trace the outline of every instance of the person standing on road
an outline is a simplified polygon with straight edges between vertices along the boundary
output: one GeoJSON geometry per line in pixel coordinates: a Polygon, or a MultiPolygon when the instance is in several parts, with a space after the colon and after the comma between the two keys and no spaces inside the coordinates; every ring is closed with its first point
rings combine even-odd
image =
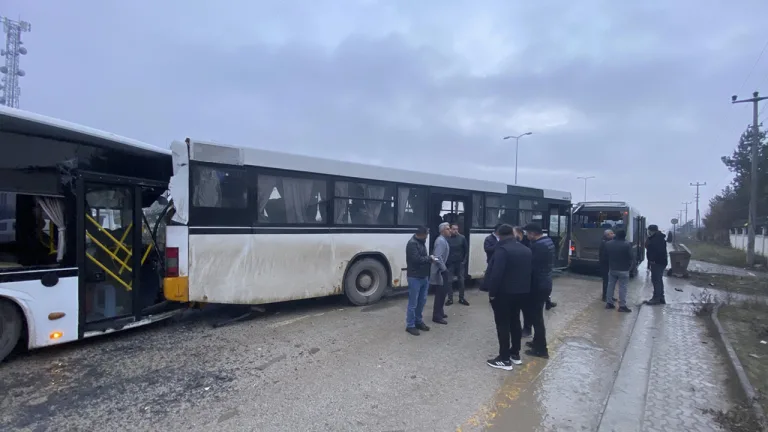
{"type": "Polygon", "coordinates": [[[632,311],[626,306],[626,300],[630,270],[633,268],[635,259],[633,248],[631,243],[626,241],[626,231],[620,229],[615,232],[615,237],[605,244],[606,253],[608,258],[609,266],[609,280],[606,295],[606,309],[614,309],[615,306],[613,301],[616,283],[619,282],[619,307],[618,311],[627,313],[632,311]]]}
{"type": "Polygon", "coordinates": [[[458,303],[469,307],[469,302],[465,299],[465,268],[469,254],[469,250],[468,243],[465,236],[460,233],[458,224],[455,223],[451,225],[451,236],[447,238],[450,248],[447,266],[456,280],[450,284],[450,290],[447,294],[447,300],[445,306],[453,305],[453,294],[454,286],[458,286],[459,296],[458,303]]]}
{"type": "MultiPolygon", "coordinates": [[[[522,330],[521,334],[522,338],[530,338],[533,334],[533,322],[530,315],[529,307],[523,307],[522,311],[523,321],[522,330]]],[[[524,232],[522,228],[518,226],[514,226],[513,229],[516,240],[526,247],[530,248],[530,242],[524,232]]]]}
{"type": "Polygon", "coordinates": [[[526,234],[531,245],[532,259],[531,282],[531,293],[529,297],[529,318],[533,326],[533,340],[525,343],[530,349],[526,351],[526,355],[544,358],[549,358],[546,340],[546,332],[544,320],[544,307],[551,294],[553,284],[552,277],[553,265],[555,257],[555,246],[550,237],[544,236],[542,228],[538,224],[532,223],[525,227],[526,234]]]}
{"type": "Polygon", "coordinates": [[[663,279],[663,275],[668,263],[667,248],[664,234],[660,232],[657,225],[649,225],[648,228],[649,237],[646,244],[646,254],[651,273],[651,279],[654,289],[652,298],[645,303],[649,305],[655,305],[666,304],[663,279]]]}
{"type": "Polygon", "coordinates": [[[410,335],[418,336],[421,331],[428,331],[431,329],[423,322],[423,311],[426,301],[429,284],[430,266],[434,261],[434,257],[429,255],[426,246],[426,242],[428,235],[428,229],[425,227],[418,227],[416,232],[407,243],[406,248],[407,277],[408,287],[408,302],[406,316],[406,330],[410,335]]]}
{"type": "Polygon", "coordinates": [[[490,263],[492,257],[496,246],[499,241],[499,237],[498,232],[499,229],[502,224],[497,224],[494,228],[493,232],[485,238],[484,243],[484,250],[486,254],[487,260],[487,264],[490,263]]]}
{"type": "Polygon", "coordinates": [[[514,364],[523,364],[520,356],[521,338],[520,313],[530,292],[531,274],[531,251],[515,239],[513,227],[505,224],[498,229],[500,240],[496,248],[488,268],[486,284],[488,288],[490,302],[493,310],[499,345],[499,355],[495,358],[486,361],[490,367],[506,370],[512,370],[514,364]]]}
{"type": "Polygon", "coordinates": [[[609,277],[609,269],[608,258],[605,247],[606,243],[614,238],[614,233],[611,229],[607,229],[604,233],[599,249],[599,261],[600,269],[602,280],[602,301],[607,302],[606,294],[607,292],[609,277]]]}
{"type": "Polygon", "coordinates": [[[447,292],[451,286],[453,277],[450,270],[446,265],[450,251],[450,246],[447,240],[451,232],[449,222],[443,222],[438,226],[439,235],[435,241],[433,252],[435,259],[431,264],[430,275],[430,283],[435,286],[435,292],[433,310],[432,321],[438,324],[447,324],[446,320],[447,316],[444,312],[444,305],[447,292]]]}

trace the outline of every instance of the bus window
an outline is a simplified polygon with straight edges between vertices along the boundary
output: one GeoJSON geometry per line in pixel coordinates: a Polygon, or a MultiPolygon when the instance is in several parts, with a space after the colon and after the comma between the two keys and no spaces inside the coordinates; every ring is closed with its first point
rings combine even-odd
{"type": "Polygon", "coordinates": [[[578,228],[593,228],[614,229],[623,228],[625,225],[623,212],[619,210],[613,211],[587,211],[583,210],[574,216],[574,226],[578,228]]]}

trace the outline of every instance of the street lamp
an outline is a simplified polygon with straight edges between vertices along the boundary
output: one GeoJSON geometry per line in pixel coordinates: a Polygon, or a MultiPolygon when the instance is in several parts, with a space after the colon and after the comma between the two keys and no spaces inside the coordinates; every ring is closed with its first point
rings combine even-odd
{"type": "Polygon", "coordinates": [[[609,197],[609,201],[612,202],[613,202],[613,196],[618,195],[618,193],[606,193],[608,194],[604,194],[609,197]]]}
{"type": "Polygon", "coordinates": [[[581,176],[576,178],[579,179],[584,180],[584,200],[586,203],[587,199],[587,182],[590,178],[591,179],[595,178],[595,176],[581,176]]]}
{"type": "Polygon", "coordinates": [[[514,184],[517,185],[518,171],[518,166],[519,144],[519,139],[524,136],[528,135],[532,135],[532,132],[527,132],[517,136],[507,136],[503,137],[504,140],[511,139],[515,139],[516,141],[515,165],[515,173],[514,184]]]}

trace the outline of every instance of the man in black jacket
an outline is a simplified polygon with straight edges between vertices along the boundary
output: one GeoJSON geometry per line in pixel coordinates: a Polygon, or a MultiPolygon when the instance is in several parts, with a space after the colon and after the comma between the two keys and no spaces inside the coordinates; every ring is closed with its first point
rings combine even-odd
{"type": "Polygon", "coordinates": [[[606,296],[606,309],[615,309],[613,298],[616,283],[619,282],[619,312],[632,312],[626,305],[626,298],[629,282],[629,274],[635,264],[635,255],[632,243],[626,241],[626,231],[620,229],[616,231],[614,239],[606,243],[605,247],[609,265],[609,277],[608,288],[606,296]]]}
{"type": "Polygon", "coordinates": [[[498,231],[502,224],[497,224],[494,228],[494,232],[487,236],[484,241],[484,250],[486,254],[487,260],[487,264],[490,263],[492,257],[496,246],[499,241],[499,236],[498,231]]]}
{"type": "Polygon", "coordinates": [[[531,276],[531,251],[515,239],[512,226],[504,224],[498,230],[500,240],[494,252],[487,271],[485,283],[489,293],[489,297],[493,310],[499,344],[499,354],[496,358],[486,361],[489,366],[505,370],[512,370],[512,364],[522,364],[520,357],[521,337],[520,313],[530,292],[531,276]]]}
{"type": "Polygon", "coordinates": [[[529,297],[529,318],[533,326],[533,341],[525,343],[530,349],[525,352],[529,356],[549,358],[546,340],[546,333],[544,321],[544,307],[552,291],[552,273],[555,256],[555,245],[549,236],[543,236],[543,230],[538,224],[530,223],[525,228],[526,234],[531,246],[532,256],[531,285],[531,293],[529,297]]]}
{"type": "Polygon", "coordinates": [[[429,278],[431,265],[435,258],[429,255],[426,246],[426,240],[428,236],[428,229],[425,227],[419,227],[414,235],[408,242],[406,246],[406,255],[408,290],[408,301],[406,317],[406,330],[410,335],[418,336],[420,331],[428,331],[431,329],[423,322],[423,310],[425,306],[429,284],[429,278]]]}
{"type": "Polygon", "coordinates": [[[469,302],[465,299],[465,268],[469,255],[469,247],[465,236],[462,235],[459,230],[459,225],[455,223],[451,225],[451,236],[447,238],[450,247],[447,266],[451,273],[457,279],[450,282],[450,288],[445,306],[453,305],[453,289],[458,286],[459,296],[458,303],[469,307],[469,302]]]}
{"type": "Polygon", "coordinates": [[[609,269],[608,258],[605,247],[606,243],[614,238],[614,232],[608,228],[604,233],[599,249],[599,260],[600,270],[602,278],[602,301],[605,302],[607,301],[606,296],[608,286],[609,274],[609,269]]]}
{"type": "Polygon", "coordinates": [[[649,225],[648,228],[649,237],[646,246],[646,254],[651,272],[651,280],[654,288],[653,297],[645,304],[652,305],[666,304],[665,299],[663,277],[663,273],[668,264],[667,247],[666,249],[665,235],[659,231],[657,225],[649,225]]]}

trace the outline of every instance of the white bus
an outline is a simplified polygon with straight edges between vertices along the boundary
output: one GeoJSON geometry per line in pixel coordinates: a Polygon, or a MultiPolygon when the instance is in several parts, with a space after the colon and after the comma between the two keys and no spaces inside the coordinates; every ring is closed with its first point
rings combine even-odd
{"type": "Polygon", "coordinates": [[[645,259],[645,241],[647,236],[646,219],[637,209],[625,202],[582,202],[575,205],[572,217],[573,226],[571,230],[572,248],[571,267],[576,269],[581,268],[590,268],[594,269],[599,267],[599,249],[605,230],[610,229],[615,231],[621,229],[625,230],[627,234],[626,240],[633,243],[636,255],[636,267],[630,271],[630,277],[635,277],[637,273],[637,266],[645,259]]]}
{"type": "Polygon", "coordinates": [[[470,255],[466,274],[473,278],[482,277],[487,264],[482,242],[498,223],[520,224],[539,222],[560,248],[557,259],[563,267],[567,265],[569,220],[571,204],[571,193],[331,160],[249,148],[239,148],[188,139],[172,143],[174,174],[169,187],[176,208],[172,223],[167,226],[165,295],[168,300],[252,305],[341,294],[357,305],[373,303],[381,298],[387,288],[406,287],[405,245],[417,227],[424,225],[434,234],[442,221],[457,222],[470,244],[470,255]]]}
{"type": "Polygon", "coordinates": [[[165,309],[179,305],[165,301],[162,295],[163,247],[156,240],[167,204],[163,197],[172,171],[170,151],[108,133],[7,107],[0,108],[0,220],[0,362],[16,347],[39,348],[137,326],[166,318],[175,312],[165,309]]]}

